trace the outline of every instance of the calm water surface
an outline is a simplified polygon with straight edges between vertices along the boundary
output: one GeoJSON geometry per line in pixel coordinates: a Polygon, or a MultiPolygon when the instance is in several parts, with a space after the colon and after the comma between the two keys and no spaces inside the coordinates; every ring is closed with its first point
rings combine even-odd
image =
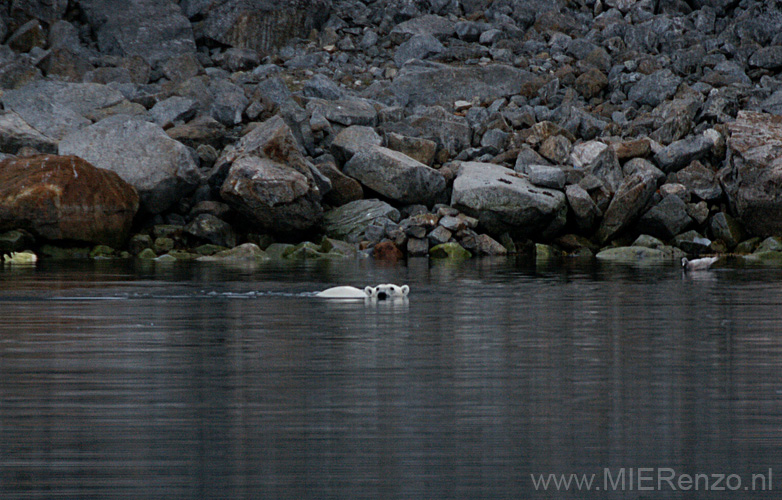
{"type": "Polygon", "coordinates": [[[237,268],[196,265],[139,267],[126,263],[49,264],[33,269],[0,269],[0,498],[275,499],[778,498],[782,487],[782,270],[722,269],[686,278],[674,266],[645,268],[568,265],[536,269],[505,261],[473,261],[456,266],[431,265],[424,260],[387,268],[368,261],[237,268]],[[343,303],[315,299],[311,293],[338,284],[366,285],[387,282],[411,285],[409,302],[343,303]],[[729,485],[734,491],[672,491],[666,482],[658,492],[657,474],[735,474],[729,485]],[[539,491],[530,474],[595,474],[591,491],[539,491]],[[773,491],[752,491],[752,474],[767,474],[771,467],[773,491]],[[624,474],[625,491],[604,491],[606,473],[615,482],[624,474]],[[634,485],[638,469],[651,479],[634,485]]]}

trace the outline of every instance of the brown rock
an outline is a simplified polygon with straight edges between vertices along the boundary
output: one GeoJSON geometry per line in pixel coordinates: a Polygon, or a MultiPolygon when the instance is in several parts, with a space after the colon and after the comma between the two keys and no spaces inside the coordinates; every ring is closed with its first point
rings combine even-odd
{"type": "Polygon", "coordinates": [[[384,241],[377,244],[373,249],[373,257],[378,260],[395,262],[402,259],[404,257],[402,252],[393,241],[384,241]]]}
{"type": "Polygon", "coordinates": [[[614,143],[611,146],[616,154],[617,159],[621,162],[634,158],[642,158],[651,154],[651,146],[649,140],[645,138],[644,138],[614,143]]]}
{"type": "Polygon", "coordinates": [[[139,198],[134,188],[113,172],[95,167],[81,158],[73,156],[41,155],[28,158],[11,159],[0,162],[0,231],[20,228],[25,229],[40,237],[52,240],[74,240],[119,246],[126,240],[139,204],[139,198]]]}
{"type": "Polygon", "coordinates": [[[590,99],[599,96],[608,84],[608,80],[605,74],[601,71],[595,68],[592,68],[579,76],[575,81],[575,89],[586,99],[590,99]]]}

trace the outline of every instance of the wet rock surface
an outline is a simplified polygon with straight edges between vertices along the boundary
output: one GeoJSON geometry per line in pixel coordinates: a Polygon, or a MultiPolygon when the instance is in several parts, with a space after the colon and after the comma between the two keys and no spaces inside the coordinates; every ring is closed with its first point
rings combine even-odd
{"type": "MultiPolygon", "coordinates": [[[[432,255],[443,257],[539,252],[540,259],[596,255],[609,260],[664,259],[652,248],[632,242],[652,237],[688,253],[755,250],[754,239],[782,234],[782,200],[779,151],[782,140],[782,51],[778,34],[782,13],[774,2],[519,1],[405,2],[342,0],[245,0],[160,2],[151,0],[24,0],[0,9],[0,159],[29,163],[39,153],[75,155],[99,169],[113,171],[138,194],[140,210],[131,219],[136,234],[128,249],[135,255],[184,259],[213,249],[253,243],[262,252],[277,240],[350,241],[349,248],[384,259],[432,255]]],[[[129,228],[73,237],[48,230],[64,212],[51,212],[42,220],[16,210],[4,212],[3,229],[29,231],[32,248],[65,239],[122,246],[129,228]]],[[[262,258],[326,258],[335,243],[275,247],[262,258]]],[[[8,201],[22,194],[21,184],[2,185],[8,201]]],[[[35,191],[41,207],[53,196],[49,188],[35,191]]],[[[251,246],[249,260],[262,260],[251,246]]]]}

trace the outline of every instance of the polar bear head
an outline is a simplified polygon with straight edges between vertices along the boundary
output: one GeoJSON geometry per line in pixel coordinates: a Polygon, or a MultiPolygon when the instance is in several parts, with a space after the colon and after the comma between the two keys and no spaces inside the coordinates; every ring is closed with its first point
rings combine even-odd
{"type": "Polygon", "coordinates": [[[409,285],[398,286],[393,284],[382,284],[375,287],[366,287],[365,290],[369,296],[371,298],[379,300],[394,299],[402,298],[407,296],[409,292],[409,285]]]}

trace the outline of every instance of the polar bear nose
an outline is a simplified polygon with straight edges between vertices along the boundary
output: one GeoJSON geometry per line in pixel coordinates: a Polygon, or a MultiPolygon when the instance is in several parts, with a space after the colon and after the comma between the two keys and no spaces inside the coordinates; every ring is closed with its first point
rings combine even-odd
{"type": "Polygon", "coordinates": [[[387,297],[387,293],[384,291],[379,291],[377,295],[377,298],[380,300],[385,300],[387,297]]]}

